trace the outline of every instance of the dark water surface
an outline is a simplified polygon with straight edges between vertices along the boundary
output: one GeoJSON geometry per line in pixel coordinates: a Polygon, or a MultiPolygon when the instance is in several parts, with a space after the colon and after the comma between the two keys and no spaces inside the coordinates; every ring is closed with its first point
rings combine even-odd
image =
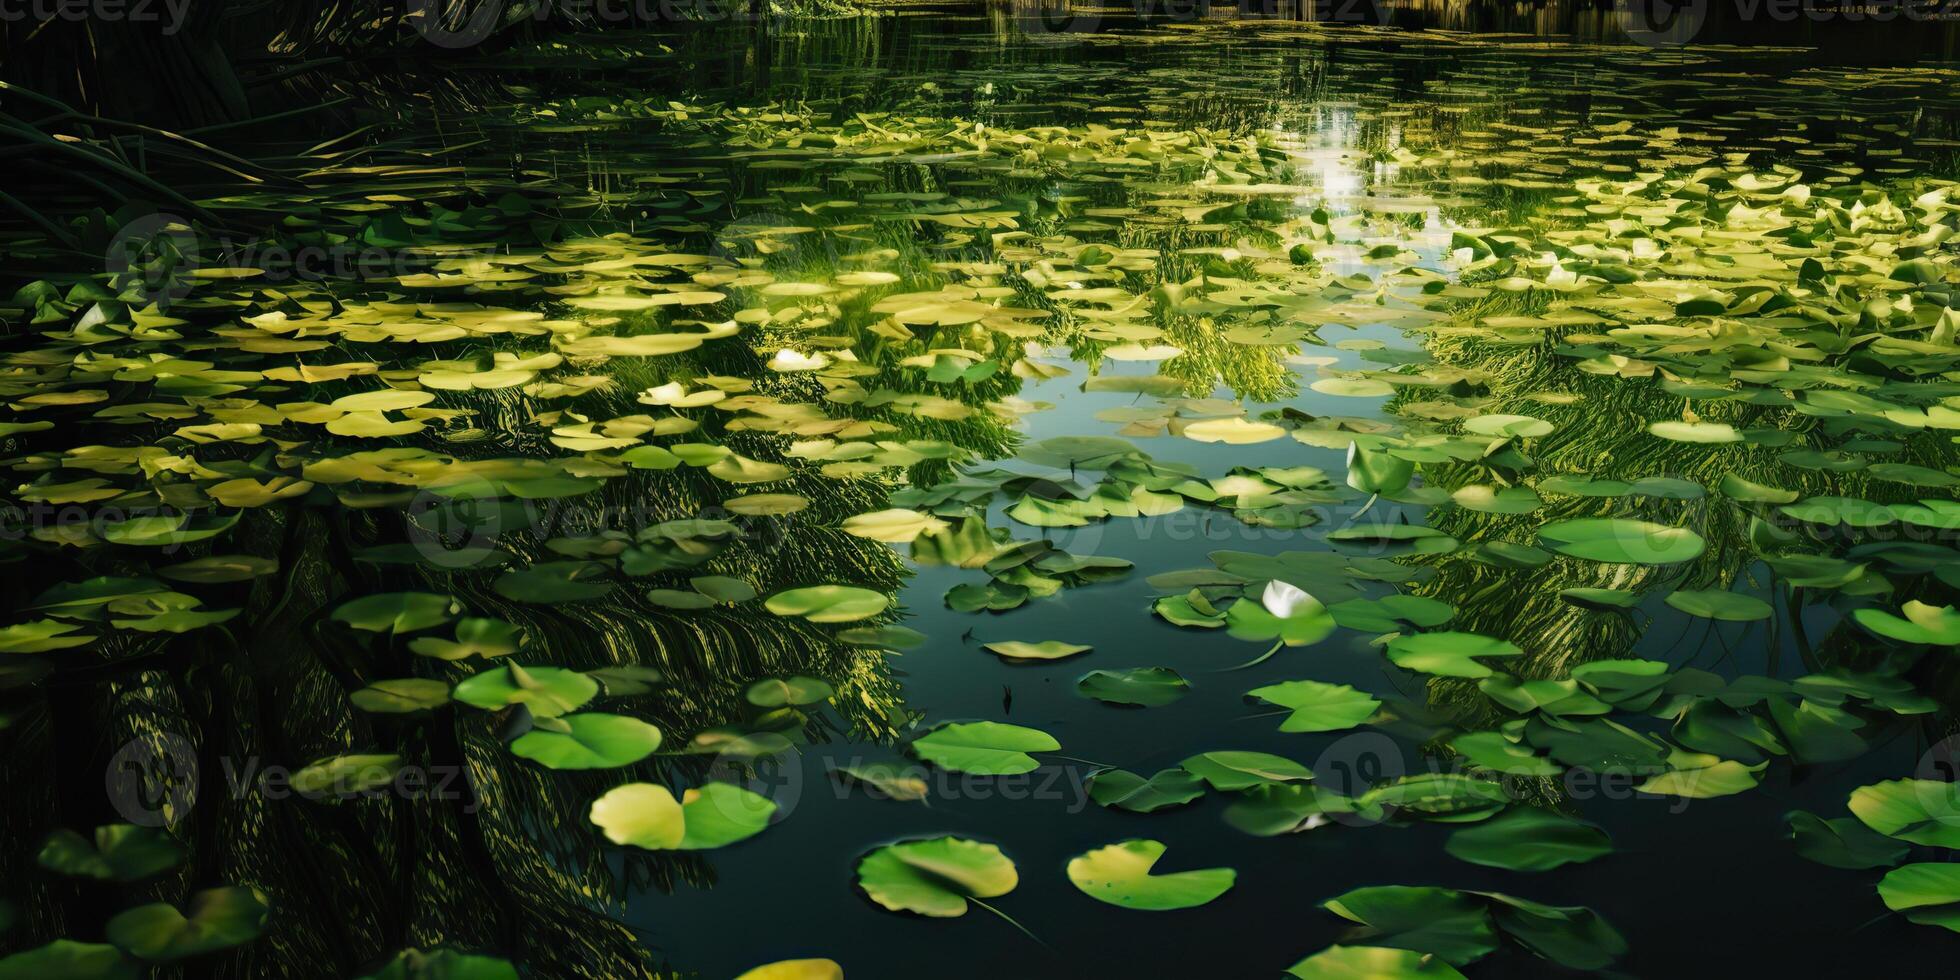
{"type": "MultiPolygon", "coordinates": [[[[1873,889],[1885,869],[1839,870],[1798,856],[1785,813],[1841,818],[1859,786],[1919,777],[1935,831],[1952,835],[1953,644],[1885,635],[1856,616],[1954,604],[1959,372],[1951,189],[1960,79],[1944,24],[1895,44],[1789,29],[1770,47],[1649,47],[1614,33],[1607,10],[1401,6],[1379,26],[1157,16],[1086,6],[1057,13],[898,6],[875,18],[592,34],[458,60],[415,98],[373,101],[369,137],[304,153],[303,187],[221,187],[203,202],[315,243],[370,242],[410,268],[282,281],[269,264],[208,257],[170,311],[213,333],[160,337],[143,309],[53,308],[23,373],[107,351],[113,405],[170,404],[137,439],[92,401],[44,400],[62,426],[16,433],[24,488],[137,503],[253,517],[211,549],[287,555],[292,609],[269,583],[196,594],[247,608],[232,629],[282,665],[360,595],[423,591],[528,629],[527,667],[656,666],[665,686],[600,693],[594,707],[658,724],[662,753],[609,770],[552,773],[501,744],[536,722],[523,708],[444,706],[408,721],[350,711],[342,691],[405,675],[452,684],[506,661],[443,662],[366,634],[307,667],[256,667],[254,731],[227,746],[301,761],[352,752],[455,753],[485,795],[482,856],[431,830],[452,818],[355,802],[330,819],[205,796],[194,815],[239,836],[235,875],[270,892],[284,924],[339,922],[365,878],[323,857],[321,882],[293,876],[283,819],[330,838],[384,815],[452,898],[506,889],[623,922],[658,961],[716,979],[782,958],[832,957],[854,978],[1274,976],[1331,944],[1371,945],[1320,904],[1359,887],[1435,885],[1592,909],[1625,939],[1595,972],[1510,944],[1463,969],[1467,976],[1941,975],[1960,953],[1954,932],[1888,913],[1873,889]],[[1497,730],[1564,775],[1511,781],[1508,800],[1442,799],[1260,837],[1226,823],[1231,792],[1145,815],[1098,805],[1084,782],[1106,766],[1148,775],[1210,750],[1271,752],[1311,767],[1321,788],[1356,798],[1421,774],[1478,768],[1443,744],[1460,732],[1497,730]],[[1639,773],[1557,733],[1558,712],[1509,709],[1473,682],[1396,666],[1389,635],[1479,633],[1521,648],[1475,669],[1555,681],[1594,661],[1637,660],[1674,678],[1661,700],[1573,689],[1627,728],[1667,742],[1639,773]],[[693,854],[605,846],[587,817],[592,798],[634,780],[682,789],[733,781],[775,801],[767,830],[693,854]],[[1152,604],[1192,592],[1254,610],[1282,577],[1325,601],[1417,594],[1452,606],[1450,622],[1336,630],[1247,667],[1272,641],[1168,623],[1152,604]],[[853,883],[863,855],[894,840],[948,835],[999,845],[1020,882],[987,910],[934,919],[882,909],[853,883]],[[989,583],[988,570],[913,559],[964,527],[1131,567],[998,612],[956,612],[946,597],[989,583]],[[1203,907],[1155,914],[1093,901],[1064,874],[1071,857],[1131,837],[1167,844],[1159,872],[1236,868],[1235,887],[1203,907]],[[1543,807],[1603,827],[1613,852],[1542,873],[1459,861],[1444,842],[1503,808],[1543,807]],[[1032,773],[988,777],[917,765],[907,746],[938,724],[986,720],[1040,729],[1062,744],[1032,773]],[[1635,790],[1649,778],[1715,763],[1725,742],[1682,719],[1697,710],[1739,718],[1770,745],[1741,787],[1703,799],[1635,790]],[[1350,686],[1384,703],[1365,724],[1294,734],[1248,690],[1295,679],[1350,686]],[[1664,561],[1590,557],[1555,547],[1558,523],[1607,518],[1652,522],[1609,543],[1640,554],[1686,530],[1700,547],[1664,561]],[[1190,691],[1162,707],[1113,707],[1077,693],[1085,671],[1171,667],[1190,691]],[[809,623],[763,604],[792,587],[863,587],[890,605],[859,620],[809,623]],[[296,418],[375,384],[375,375],[296,376],[293,365],[367,361],[420,401],[296,418]],[[1108,472],[1122,501],[1171,496],[1172,514],[1027,521],[1078,505],[1108,472]],[[883,800],[837,771],[872,761],[915,765],[926,801],[883,800]],[[850,518],[902,506],[931,529],[911,545],[852,536],[850,518]],[[762,677],[817,677],[833,696],[785,708],[744,693],[762,677]],[[982,646],[1012,639],[1093,645],[1060,662],[1010,663],[982,646]],[[926,636],[905,651],[840,642],[840,630],[893,621],[926,636]],[[100,446],[165,446],[225,470],[101,459],[100,446]],[[1313,554],[1275,572],[1216,578],[1226,552],[1313,554]],[[763,597],[716,605],[687,591],[702,573],[743,579],[763,597]],[[1729,621],[1688,613],[1671,593],[1761,598],[1729,621]],[[1374,526],[1435,528],[1434,548],[1328,536],[1374,526]],[[144,373],[161,356],[214,359],[249,378],[186,367],[178,388],[144,373]],[[795,747],[757,760],[724,748],[730,735],[784,737],[795,747]],[[505,548],[508,569],[461,570],[458,543],[505,548]],[[1625,610],[1561,600],[1571,588],[1621,589],[1625,610]],[[808,510],[745,512],[750,494],[798,494],[808,510]],[[1585,480],[1669,479],[1663,490],[1573,488],[1585,480]],[[728,404],[674,403],[665,386],[728,393],[728,404]],[[287,497],[220,482],[306,479],[287,497]],[[1129,439],[1130,449],[1073,452],[1073,437],[1129,439]],[[461,541],[443,520],[501,511],[461,541]],[[676,521],[741,517],[733,537],[676,521]],[[1404,477],[1367,485],[1369,453],[1404,477]],[[1867,692],[1834,698],[1818,675],[1867,692]],[[278,743],[281,720],[317,729],[278,743]]],[[[505,918],[481,942],[348,926],[361,942],[445,940],[550,962],[537,975],[634,975],[604,946],[505,918]]],[[[34,587],[141,568],[105,548],[34,569],[34,587]]],[[[67,389],[42,373],[20,376],[15,397],[67,389]]],[[[277,954],[304,963],[311,939],[283,937],[277,954]]],[[[62,260],[28,242],[18,256],[36,269],[62,260]]],[[[1938,863],[1953,852],[1919,843],[1905,861],[1938,863]]],[[[1699,42],[1739,39],[1718,13],[1699,42]]]]}

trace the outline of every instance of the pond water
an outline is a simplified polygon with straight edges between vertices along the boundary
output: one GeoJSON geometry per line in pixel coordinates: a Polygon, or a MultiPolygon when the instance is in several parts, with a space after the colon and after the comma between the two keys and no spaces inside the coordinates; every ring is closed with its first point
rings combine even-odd
{"type": "MultiPolygon", "coordinates": [[[[1954,259],[1960,67],[1932,61],[1849,67],[1804,48],[1680,48],[1077,8],[1059,16],[921,6],[866,19],[592,34],[466,61],[411,98],[373,100],[360,137],[289,142],[280,181],[199,187],[195,201],[104,225],[110,272],[90,278],[32,240],[9,250],[48,281],[15,299],[33,332],[9,360],[18,498],[36,523],[15,547],[19,607],[4,638],[20,693],[91,677],[125,701],[105,729],[147,744],[194,741],[204,785],[154,821],[224,857],[218,883],[252,887],[270,911],[253,962],[324,963],[356,976],[399,947],[444,945],[503,956],[544,976],[638,975],[657,966],[722,978],[777,960],[827,956],[855,977],[1338,976],[1329,946],[1376,947],[1376,976],[1678,975],[1937,971],[1960,953],[1960,801],[1952,786],[1960,353],[1954,259]],[[1157,873],[1234,869],[1168,884],[1170,912],[1096,900],[1149,887],[1078,885],[1084,854],[1133,838],[1163,844],[1157,873]],[[307,800],[219,785],[246,756],[313,776],[307,800]],[[398,792],[404,769],[464,770],[470,806],[398,792]],[[943,852],[886,845],[953,836],[943,852]]],[[[29,794],[68,816],[75,788],[55,779],[29,794]]]]}

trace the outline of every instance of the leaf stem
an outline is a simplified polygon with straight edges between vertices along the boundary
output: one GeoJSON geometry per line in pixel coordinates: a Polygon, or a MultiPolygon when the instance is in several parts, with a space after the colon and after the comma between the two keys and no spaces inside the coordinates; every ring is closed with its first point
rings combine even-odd
{"type": "Polygon", "coordinates": [[[967,901],[997,916],[1040,945],[1049,946],[1046,942],[1020,923],[1000,910],[972,896],[966,896],[967,901]]]}
{"type": "Polygon", "coordinates": [[[1285,646],[1285,641],[1282,639],[1275,642],[1273,646],[1264,653],[1246,662],[1232,667],[1224,668],[1213,672],[1229,672],[1246,669],[1262,663],[1277,654],[1285,646]]]}

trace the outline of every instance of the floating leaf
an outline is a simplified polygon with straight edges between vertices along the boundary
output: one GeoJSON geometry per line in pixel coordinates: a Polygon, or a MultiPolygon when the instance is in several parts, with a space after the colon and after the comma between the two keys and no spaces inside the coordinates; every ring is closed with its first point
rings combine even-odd
{"type": "Polygon", "coordinates": [[[1090,645],[1075,644],[1054,640],[1032,642],[1024,641],[997,641],[984,644],[985,649],[1007,659],[1028,661],[1057,660],[1085,653],[1092,649],[1090,645]]]}
{"type": "Polygon", "coordinates": [[[1283,757],[1265,753],[1245,751],[1213,751],[1190,757],[1179,764],[1181,768],[1204,779],[1216,791],[1235,791],[1268,784],[1311,780],[1315,775],[1304,766],[1283,757]]]}
{"type": "Polygon", "coordinates": [[[1941,863],[1917,863],[1903,866],[1887,873],[1878,884],[1879,895],[1888,909],[1905,913],[1907,918],[1914,923],[1937,926],[1960,933],[1960,865],[1941,863]]]}
{"type": "Polygon", "coordinates": [[[1059,751],[1061,746],[1052,736],[1035,729],[995,722],[973,722],[942,725],[916,738],[911,744],[911,751],[923,760],[947,770],[982,775],[1013,775],[1035,770],[1041,764],[1026,753],[1059,751]]]}
{"type": "Polygon", "coordinates": [[[1799,855],[1811,861],[1833,867],[1856,870],[1893,866],[1910,854],[1909,846],[1875,832],[1856,819],[1847,817],[1827,820],[1803,811],[1791,811],[1785,815],[1799,855]]]}
{"type": "Polygon", "coordinates": [[[1678,590],[1669,594],[1664,601],[1670,606],[1690,615],[1732,622],[1747,622],[1768,619],[1774,614],[1770,604],[1758,598],[1720,590],[1678,590]]]}
{"type": "Polygon", "coordinates": [[[128,824],[112,824],[96,828],[92,842],[72,830],[58,829],[44,843],[37,857],[39,865],[56,873],[107,881],[133,882],[152,877],[180,864],[186,856],[185,848],[161,828],[141,827],[128,824]]]}
{"type": "Polygon", "coordinates": [[[591,712],[564,715],[559,718],[540,718],[535,720],[536,727],[513,740],[508,748],[514,754],[556,770],[577,770],[620,767],[639,761],[657,750],[662,739],[659,729],[639,719],[628,716],[591,712]]]}
{"type": "Polygon", "coordinates": [[[613,843],[655,850],[677,849],[684,836],[685,828],[682,806],[666,787],[647,783],[630,783],[612,789],[594,801],[590,807],[589,818],[613,843]]]}
{"type": "Polygon", "coordinates": [[[1490,677],[1494,671],[1476,660],[1483,657],[1505,658],[1519,656],[1524,652],[1515,645],[1502,639],[1464,632],[1445,631],[1439,632],[1408,634],[1395,637],[1388,644],[1387,655],[1391,662],[1406,669],[1442,676],[1472,678],[1490,677]]]}
{"type": "Polygon", "coordinates": [[[1699,556],[1705,548],[1704,540],[1692,531],[1633,519],[1580,519],[1549,524],[1539,529],[1538,536],[1554,550],[1566,555],[1601,562],[1647,564],[1668,564],[1687,561],[1699,556]]]}
{"type": "Polygon", "coordinates": [[[1129,771],[1117,769],[1099,770],[1088,779],[1087,786],[1090,797],[1100,805],[1133,812],[1146,813],[1188,803],[1204,795],[1203,782],[1196,776],[1182,769],[1174,768],[1160,771],[1147,779],[1129,771]]]}
{"type": "Polygon", "coordinates": [[[956,917],[966,913],[969,899],[993,898],[1011,892],[1019,882],[1014,864],[994,845],[950,836],[888,845],[871,852],[857,866],[857,883],[874,902],[891,911],[907,911],[931,917],[956,917]]]}
{"type": "Polygon", "coordinates": [[[263,894],[249,887],[221,887],[194,893],[183,911],[163,902],[142,905],[117,914],[109,920],[104,932],[111,943],[133,956],[153,962],[167,962],[237,946],[257,938],[264,929],[269,907],[263,894]]]}
{"type": "Polygon", "coordinates": [[[1117,671],[1105,670],[1092,671],[1077,679],[1076,690],[1083,696],[1113,704],[1153,707],[1171,703],[1183,697],[1189,688],[1188,682],[1174,670],[1162,666],[1117,671]]]}
{"type": "Polygon", "coordinates": [[[1463,975],[1443,959],[1417,951],[1384,947],[1336,945],[1292,965],[1286,972],[1299,980],[1462,980],[1463,975]]]}
{"type": "Polygon", "coordinates": [[[1157,875],[1150,873],[1167,848],[1160,841],[1136,839],[1108,845],[1070,859],[1065,870],[1071,882],[1086,895],[1108,904],[1136,910],[1161,911],[1196,907],[1213,901],[1232,887],[1237,873],[1231,868],[1214,868],[1157,875]]]}
{"type": "Polygon", "coordinates": [[[780,678],[769,678],[752,683],[745,691],[745,699],[751,704],[766,708],[777,708],[789,706],[801,706],[821,703],[835,697],[835,690],[829,683],[817,678],[798,676],[780,678]]]}
{"type": "Polygon", "coordinates": [[[734,980],[844,980],[844,974],[840,965],[833,960],[821,958],[811,958],[780,961],[756,967],[741,974],[734,980]]]}
{"type": "Polygon", "coordinates": [[[377,681],[349,695],[349,701],[359,710],[380,713],[409,713],[431,710],[447,703],[450,699],[450,686],[442,681],[423,678],[403,678],[377,681]]]}
{"type": "Polygon", "coordinates": [[[890,597],[883,593],[858,587],[838,585],[820,585],[787,590],[774,594],[765,601],[765,607],[775,615],[800,617],[816,623],[837,623],[858,621],[878,615],[890,605],[890,597]]]}
{"type": "Polygon", "coordinates": [[[419,592],[398,592],[367,596],[344,603],[334,610],[332,618],[356,629],[372,632],[397,634],[418,631],[447,623],[461,611],[461,605],[451,596],[419,592]]]}
{"type": "Polygon", "coordinates": [[[1853,791],[1848,802],[1849,809],[1864,824],[1880,834],[1917,844],[1960,849],[1960,784],[1924,779],[1899,779],[1860,787],[1853,791]]]}
{"type": "Polygon", "coordinates": [[[1380,706],[1380,701],[1347,685],[1336,685],[1310,680],[1296,680],[1260,687],[1247,692],[1247,696],[1292,710],[1280,726],[1281,732],[1315,732],[1344,730],[1358,725],[1372,717],[1380,706]]]}
{"type": "Polygon", "coordinates": [[[596,680],[580,672],[548,667],[524,667],[514,663],[474,675],[456,685],[450,694],[454,700],[486,710],[495,710],[511,705],[523,705],[535,717],[552,718],[573,711],[598,694],[599,686],[596,680]]]}
{"type": "Polygon", "coordinates": [[[1453,832],[1444,848],[1453,856],[1471,863],[1517,871],[1545,871],[1570,863],[1585,863],[1612,852],[1612,845],[1606,833],[1595,825],[1534,807],[1516,807],[1493,819],[1453,832]]]}

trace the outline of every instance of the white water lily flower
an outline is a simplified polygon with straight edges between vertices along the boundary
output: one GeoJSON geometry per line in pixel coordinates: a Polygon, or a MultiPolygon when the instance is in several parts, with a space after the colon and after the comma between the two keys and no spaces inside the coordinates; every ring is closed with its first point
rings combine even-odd
{"type": "Polygon", "coordinates": [[[1298,587],[1280,580],[1270,580],[1261,597],[1261,603],[1268,612],[1277,617],[1284,619],[1300,615],[1310,615],[1320,612],[1324,607],[1317,599],[1298,587]]]}
{"type": "Polygon", "coordinates": [[[677,407],[700,407],[718,402],[727,397],[725,392],[712,388],[707,388],[691,393],[680,382],[674,382],[647,389],[636,399],[643,404],[677,407]]]}
{"type": "Polygon", "coordinates": [[[814,371],[827,367],[831,360],[820,353],[807,355],[786,348],[777,351],[768,362],[769,369],[780,372],[814,371]]]}

